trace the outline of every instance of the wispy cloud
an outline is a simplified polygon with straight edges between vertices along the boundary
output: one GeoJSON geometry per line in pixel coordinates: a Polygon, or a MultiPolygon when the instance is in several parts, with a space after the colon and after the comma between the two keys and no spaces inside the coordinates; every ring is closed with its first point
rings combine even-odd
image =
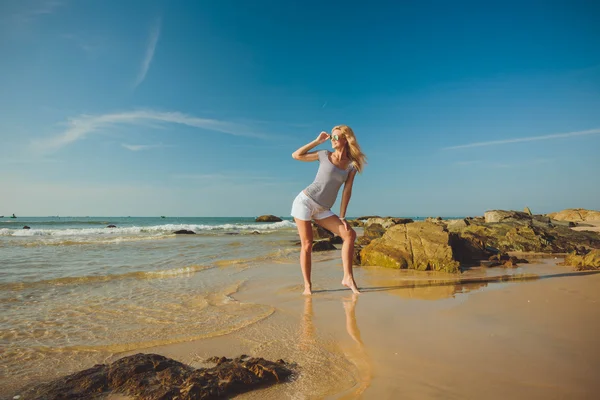
{"type": "Polygon", "coordinates": [[[442,150],[448,150],[466,148],[489,146],[533,141],[548,140],[554,139],[588,135],[596,134],[600,133],[600,129],[591,129],[593,130],[580,131],[565,133],[540,136],[527,137],[493,141],[482,142],[478,142],[454,146],[446,147],[442,150]]]}
{"type": "Polygon", "coordinates": [[[524,161],[510,162],[499,163],[495,162],[484,162],[479,160],[469,161],[456,161],[453,165],[462,167],[466,166],[477,165],[477,168],[519,168],[551,163],[555,161],[554,159],[538,158],[536,159],[528,160],[524,161]]]}
{"type": "Polygon", "coordinates": [[[180,112],[163,112],[148,110],[139,110],[127,112],[99,115],[82,115],[68,120],[68,128],[61,133],[50,138],[37,140],[32,142],[35,150],[44,152],[55,151],[76,141],[83,139],[90,134],[125,125],[141,125],[152,127],[162,124],[177,124],[233,135],[265,139],[269,136],[253,132],[246,126],[231,122],[194,117],[180,112]]]}
{"type": "Polygon", "coordinates": [[[157,43],[160,35],[161,27],[161,20],[162,19],[158,18],[151,30],[149,37],[144,59],[143,59],[139,73],[136,79],[134,84],[134,88],[143,82],[149,69],[151,63],[153,59],[157,43]]]}
{"type": "Polygon", "coordinates": [[[13,19],[13,22],[20,24],[24,24],[29,23],[42,16],[52,14],[59,8],[65,5],[65,1],[51,0],[45,0],[43,1],[35,1],[23,4],[22,2],[21,5],[23,6],[22,10],[8,17],[13,19]]]}
{"type": "Polygon", "coordinates": [[[157,144],[143,145],[135,145],[127,144],[123,143],[122,146],[123,147],[129,150],[134,151],[139,151],[152,149],[170,147],[174,147],[171,145],[164,145],[161,143],[157,144]]]}

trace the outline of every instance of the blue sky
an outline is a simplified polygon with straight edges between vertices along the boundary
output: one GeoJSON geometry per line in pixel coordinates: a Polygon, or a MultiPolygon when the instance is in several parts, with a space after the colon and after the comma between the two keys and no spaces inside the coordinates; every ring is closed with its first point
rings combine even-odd
{"type": "Polygon", "coordinates": [[[313,180],[318,164],[293,161],[291,152],[337,124],[352,126],[369,162],[362,175],[357,176],[348,215],[438,216],[481,215],[488,209],[521,209],[527,205],[537,214],[573,207],[600,208],[600,3],[592,1],[505,1],[499,2],[417,1],[409,2],[273,1],[132,1],[6,0],[0,2],[0,146],[0,215],[253,216],[263,214],[288,215],[293,197],[313,180]]]}

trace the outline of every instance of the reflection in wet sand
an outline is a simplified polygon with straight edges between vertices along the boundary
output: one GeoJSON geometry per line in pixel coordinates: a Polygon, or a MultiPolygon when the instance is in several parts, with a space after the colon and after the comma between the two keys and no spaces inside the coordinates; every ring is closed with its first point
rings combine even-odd
{"type": "MultiPolygon", "coordinates": [[[[356,369],[355,384],[348,390],[340,394],[338,398],[355,398],[359,396],[370,386],[373,374],[372,364],[362,340],[359,328],[357,323],[355,310],[359,295],[352,294],[351,297],[343,298],[342,302],[345,314],[346,330],[353,343],[349,346],[341,342],[340,345],[347,359],[353,364],[356,369]]],[[[301,326],[301,334],[299,346],[302,351],[308,351],[311,347],[317,344],[315,327],[313,322],[314,314],[312,297],[306,295],[305,300],[301,326]]]]}

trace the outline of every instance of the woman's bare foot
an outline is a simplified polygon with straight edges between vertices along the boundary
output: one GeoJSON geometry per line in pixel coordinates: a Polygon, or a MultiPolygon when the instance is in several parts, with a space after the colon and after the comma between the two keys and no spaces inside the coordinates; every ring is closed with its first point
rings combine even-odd
{"type": "Polygon", "coordinates": [[[347,287],[351,289],[354,294],[360,294],[360,292],[357,287],[355,283],[353,278],[344,278],[341,283],[342,285],[347,287]]]}
{"type": "Polygon", "coordinates": [[[307,296],[312,295],[312,293],[311,286],[305,286],[304,292],[302,294],[307,296]]]}

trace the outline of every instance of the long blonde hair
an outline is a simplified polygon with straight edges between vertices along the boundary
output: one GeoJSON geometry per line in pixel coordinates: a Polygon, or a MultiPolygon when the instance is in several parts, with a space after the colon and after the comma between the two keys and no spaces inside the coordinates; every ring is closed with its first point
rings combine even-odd
{"type": "Polygon", "coordinates": [[[342,136],[346,138],[346,145],[347,155],[350,159],[352,164],[360,174],[366,164],[366,155],[362,152],[355,135],[353,131],[349,126],[345,125],[338,125],[333,128],[332,132],[337,129],[341,130],[342,136]]]}

